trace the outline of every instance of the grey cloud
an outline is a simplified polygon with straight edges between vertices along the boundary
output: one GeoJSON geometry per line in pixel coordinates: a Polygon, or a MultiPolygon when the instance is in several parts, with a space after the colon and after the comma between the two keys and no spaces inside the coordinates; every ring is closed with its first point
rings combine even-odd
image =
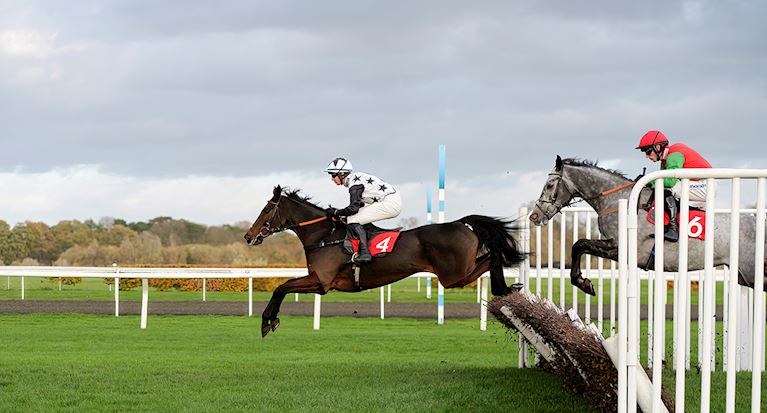
{"type": "Polygon", "coordinates": [[[436,144],[448,144],[449,175],[457,178],[549,169],[556,154],[622,161],[619,168],[631,173],[649,165],[633,148],[644,130],[659,128],[699,149],[718,167],[746,162],[764,167],[764,132],[767,121],[765,26],[766,6],[760,2],[654,2],[631,5],[612,2],[485,2],[480,6],[457,2],[304,2],[228,2],[215,8],[205,1],[167,3],[124,1],[75,6],[56,2],[21,2],[0,12],[2,30],[29,29],[58,32],[57,44],[88,43],[89,48],[36,61],[0,57],[0,120],[2,124],[0,170],[41,170],[82,163],[104,165],[104,170],[138,176],[244,176],[291,170],[318,171],[336,155],[348,155],[358,166],[393,181],[431,180],[435,178],[436,144]],[[42,78],[34,82],[16,81],[18,72],[38,66],[60,72],[59,79],[42,78]]]}

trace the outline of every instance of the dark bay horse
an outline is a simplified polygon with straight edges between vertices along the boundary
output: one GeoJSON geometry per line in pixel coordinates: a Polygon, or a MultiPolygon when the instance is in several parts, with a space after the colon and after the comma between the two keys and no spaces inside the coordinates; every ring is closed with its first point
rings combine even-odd
{"type": "MultiPolygon", "coordinates": [[[[580,239],[574,243],[571,253],[571,283],[586,293],[595,295],[595,290],[590,280],[581,276],[580,264],[582,255],[586,254],[618,261],[618,200],[628,198],[634,183],[617,171],[602,168],[591,162],[571,158],[562,160],[558,155],[555,164],[529,219],[536,225],[545,224],[574,199],[580,198],[587,202],[598,214],[598,226],[603,238],[598,240],[580,239]]],[[[755,238],[756,220],[754,214],[740,216],[738,284],[753,288],[755,273],[755,238]]],[[[654,232],[654,224],[647,222],[646,213],[639,212],[637,243],[638,254],[637,261],[638,267],[647,270],[654,270],[654,263],[650,260],[655,241],[651,236],[654,232]]],[[[716,214],[714,224],[714,266],[727,265],[729,261],[730,225],[730,214],[716,214]]],[[[688,269],[692,271],[704,269],[704,241],[690,237],[688,245],[688,269]]],[[[664,242],[664,271],[678,271],[678,261],[679,243],[664,242]]],[[[640,207],[648,202],[652,189],[644,187],[639,198],[640,207]]],[[[767,290],[767,280],[764,285],[767,290]]]]}
{"type": "Polygon", "coordinates": [[[285,191],[277,185],[271,198],[244,237],[250,245],[258,245],[271,234],[286,230],[294,231],[304,247],[309,275],[287,281],[276,288],[262,315],[262,338],[279,326],[278,312],[284,297],[291,293],[308,293],[325,294],[331,290],[351,292],[375,288],[397,281],[418,272],[430,272],[436,274],[440,283],[447,288],[464,287],[486,272],[490,270],[492,295],[505,295],[510,291],[503,277],[503,269],[523,261],[526,256],[519,251],[513,234],[516,230],[512,222],[485,216],[471,215],[449,223],[429,225],[401,232],[393,251],[385,256],[374,258],[372,262],[361,267],[358,289],[355,285],[350,257],[339,244],[346,236],[345,224],[326,219],[325,210],[294,191],[285,191]]]}

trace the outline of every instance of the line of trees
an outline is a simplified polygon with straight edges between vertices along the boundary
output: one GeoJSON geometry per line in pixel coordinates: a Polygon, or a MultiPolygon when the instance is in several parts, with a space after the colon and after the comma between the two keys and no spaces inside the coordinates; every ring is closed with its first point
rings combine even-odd
{"type": "Polygon", "coordinates": [[[244,222],[220,226],[208,226],[170,217],[158,217],[146,222],[127,222],[121,219],[103,218],[97,222],[92,221],[65,220],[49,227],[46,223],[27,221],[10,227],[7,222],[0,220],[0,262],[5,265],[23,264],[30,265],[93,266],[150,264],[179,265],[189,264],[230,265],[302,265],[304,261],[303,249],[295,236],[289,233],[277,234],[267,239],[265,243],[257,248],[249,248],[242,239],[250,224],[244,222]]]}

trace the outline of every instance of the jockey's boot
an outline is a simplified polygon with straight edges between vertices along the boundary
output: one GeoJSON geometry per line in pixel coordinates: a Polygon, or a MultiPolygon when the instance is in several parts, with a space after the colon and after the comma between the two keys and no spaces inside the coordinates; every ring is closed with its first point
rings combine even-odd
{"type": "Polygon", "coordinates": [[[677,242],[679,238],[678,224],[677,220],[678,208],[676,199],[673,195],[667,194],[664,199],[664,208],[669,216],[669,224],[666,226],[664,236],[665,240],[672,242],[677,242]]]}
{"type": "Polygon", "coordinates": [[[369,263],[372,259],[372,255],[371,255],[367,245],[367,235],[365,230],[361,224],[353,223],[348,226],[355,236],[356,235],[359,240],[359,244],[358,253],[354,261],[356,263],[369,263]]]}

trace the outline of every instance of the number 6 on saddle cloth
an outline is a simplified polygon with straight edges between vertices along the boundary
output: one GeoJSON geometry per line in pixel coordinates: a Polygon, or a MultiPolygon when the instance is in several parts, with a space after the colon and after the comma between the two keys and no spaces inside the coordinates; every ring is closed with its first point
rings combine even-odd
{"type": "MultiPolygon", "coordinates": [[[[688,231],[687,232],[690,238],[696,238],[701,240],[705,240],[705,226],[706,222],[705,215],[705,211],[697,209],[689,209],[688,231]]],[[[654,218],[654,201],[648,212],[647,221],[653,224],[655,223],[654,218]]],[[[664,226],[669,224],[669,217],[668,213],[664,211],[664,226]]],[[[681,214],[677,214],[677,221],[681,226],[681,214]]]]}

